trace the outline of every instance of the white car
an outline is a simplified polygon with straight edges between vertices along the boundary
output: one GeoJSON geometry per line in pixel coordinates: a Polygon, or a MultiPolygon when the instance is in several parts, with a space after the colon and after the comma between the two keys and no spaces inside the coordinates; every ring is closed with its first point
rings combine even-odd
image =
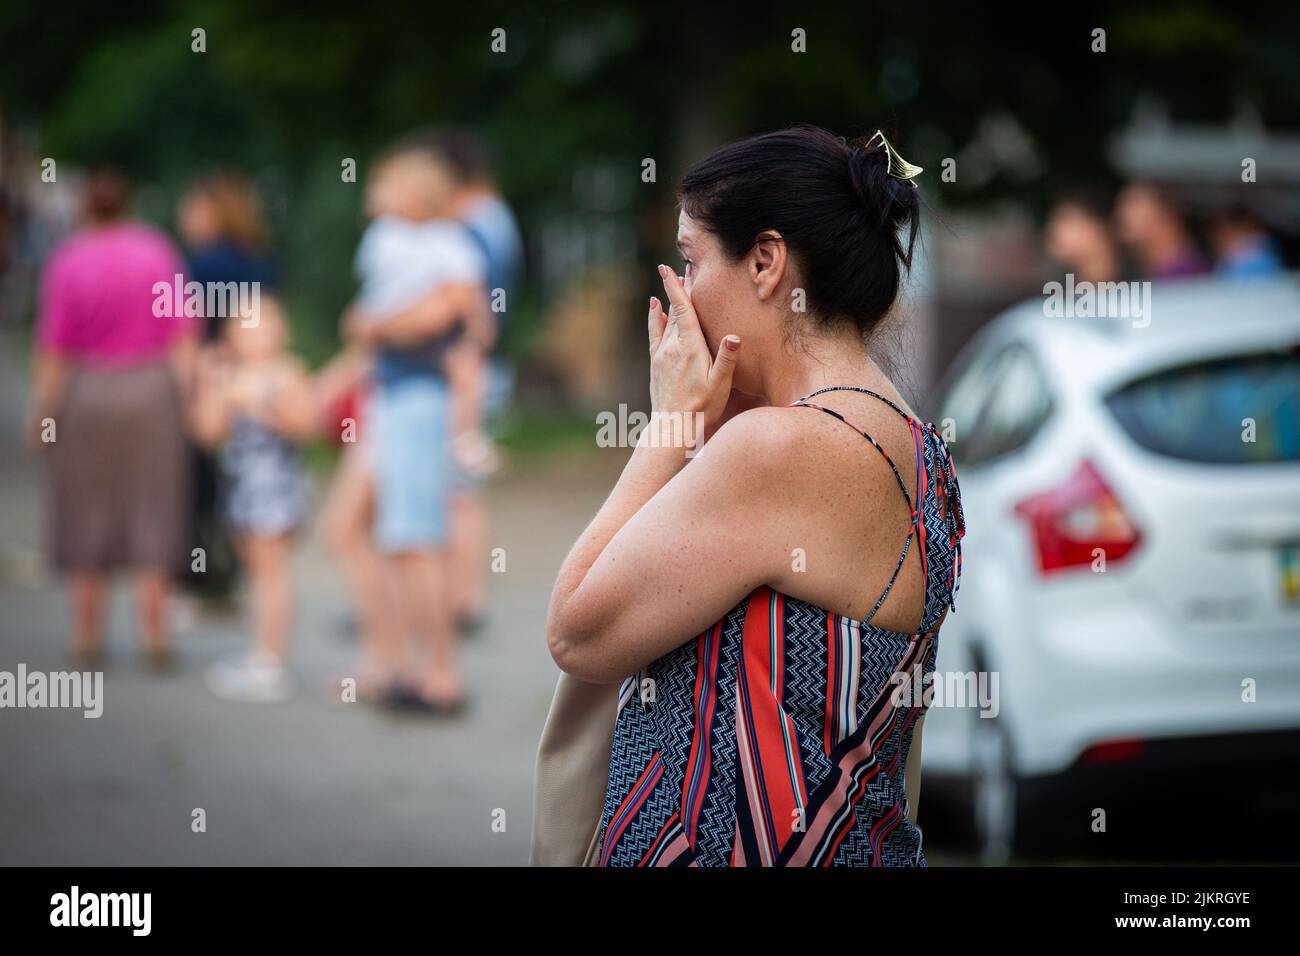
{"type": "Polygon", "coordinates": [[[968,794],[978,846],[986,861],[1024,851],[1035,797],[1064,792],[1075,801],[1063,826],[1087,834],[1094,808],[1108,806],[1091,787],[1096,771],[1134,769],[1137,792],[1176,771],[1205,769],[1201,792],[1185,796],[1206,801],[1207,830],[1244,825],[1233,802],[1241,779],[1210,770],[1235,748],[1255,746],[1245,777],[1300,768],[1300,286],[1288,278],[1257,282],[1185,281],[1151,286],[1149,324],[1128,319],[1048,317],[1044,297],[1009,310],[980,331],[947,375],[931,419],[950,437],[967,521],[961,588],[940,637],[937,673],[997,672],[997,716],[984,718],[971,706],[932,707],[922,743],[925,786],[968,794]]]}

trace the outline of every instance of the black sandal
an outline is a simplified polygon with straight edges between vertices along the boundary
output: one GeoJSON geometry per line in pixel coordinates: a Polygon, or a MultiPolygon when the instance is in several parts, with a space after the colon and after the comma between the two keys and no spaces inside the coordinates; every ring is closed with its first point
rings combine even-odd
{"type": "Polygon", "coordinates": [[[399,684],[395,684],[384,693],[382,701],[387,708],[397,712],[443,717],[451,717],[458,716],[466,711],[468,704],[464,695],[453,700],[445,701],[431,700],[412,687],[399,684]]]}

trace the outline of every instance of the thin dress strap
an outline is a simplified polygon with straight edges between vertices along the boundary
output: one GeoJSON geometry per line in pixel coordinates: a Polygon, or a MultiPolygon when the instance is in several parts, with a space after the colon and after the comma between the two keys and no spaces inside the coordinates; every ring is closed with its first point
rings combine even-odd
{"type": "MultiPolygon", "coordinates": [[[[918,501],[924,502],[924,472],[923,449],[914,419],[889,399],[865,388],[849,386],[837,387],[833,386],[818,390],[786,407],[807,407],[821,411],[839,420],[865,438],[880,454],[889,466],[908,505],[911,518],[899,558],[883,591],[868,614],[862,619],[861,624],[865,625],[870,622],[888,597],[905,562],[913,536],[918,535],[923,580],[926,580],[926,558],[924,548],[924,528],[920,520],[920,509],[914,504],[898,469],[889,455],[876,439],[839,412],[807,400],[823,393],[834,391],[856,391],[876,397],[890,406],[908,421],[916,442],[918,475],[917,483],[918,501]]],[[[923,619],[927,616],[923,608],[923,619]]]]}
{"type": "MultiPolygon", "coordinates": [[[[904,559],[913,529],[918,535],[923,578],[928,589],[928,550],[925,545],[926,526],[918,516],[925,503],[928,479],[924,463],[926,445],[933,443],[936,469],[934,493],[939,513],[948,534],[948,544],[954,556],[946,580],[948,595],[945,604],[955,610],[955,594],[959,587],[962,564],[961,541],[965,534],[965,521],[959,485],[949,449],[932,423],[923,423],[890,399],[872,390],[858,386],[829,386],[813,392],[791,405],[818,408],[850,424],[841,415],[807,400],[822,394],[834,391],[853,391],[871,396],[885,403],[906,420],[913,435],[917,461],[917,485],[919,506],[913,504],[892,462],[890,464],[912,511],[912,524],[904,549],[904,559]]],[[[876,609],[882,604],[902,564],[901,560],[876,609]]],[[[888,461],[888,456],[875,440],[861,431],[888,461]]],[[[855,424],[850,426],[861,432],[855,424]]]]}
{"type": "Polygon", "coordinates": [[[829,386],[816,390],[791,405],[798,405],[807,403],[808,399],[833,391],[852,391],[871,396],[886,404],[906,420],[910,422],[915,421],[914,417],[905,412],[902,408],[890,399],[872,390],[857,386],[829,386]]]}

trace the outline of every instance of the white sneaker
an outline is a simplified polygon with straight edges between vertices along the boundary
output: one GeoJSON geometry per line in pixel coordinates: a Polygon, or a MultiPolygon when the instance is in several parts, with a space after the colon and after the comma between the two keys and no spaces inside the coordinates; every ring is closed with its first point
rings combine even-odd
{"type": "Polygon", "coordinates": [[[204,679],[212,693],[226,700],[245,702],[279,702],[289,699],[293,693],[293,681],[288,671],[280,661],[273,656],[264,652],[255,651],[234,660],[219,662],[208,669],[204,679]]]}

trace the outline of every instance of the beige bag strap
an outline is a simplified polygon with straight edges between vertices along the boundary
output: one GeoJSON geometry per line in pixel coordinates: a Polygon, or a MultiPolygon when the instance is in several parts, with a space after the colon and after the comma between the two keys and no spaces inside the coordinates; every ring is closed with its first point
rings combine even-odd
{"type": "Polygon", "coordinates": [[[543,731],[537,755],[530,864],[537,866],[576,866],[595,864],[599,825],[606,793],[618,699],[619,684],[592,684],[561,674],[543,731]]]}

